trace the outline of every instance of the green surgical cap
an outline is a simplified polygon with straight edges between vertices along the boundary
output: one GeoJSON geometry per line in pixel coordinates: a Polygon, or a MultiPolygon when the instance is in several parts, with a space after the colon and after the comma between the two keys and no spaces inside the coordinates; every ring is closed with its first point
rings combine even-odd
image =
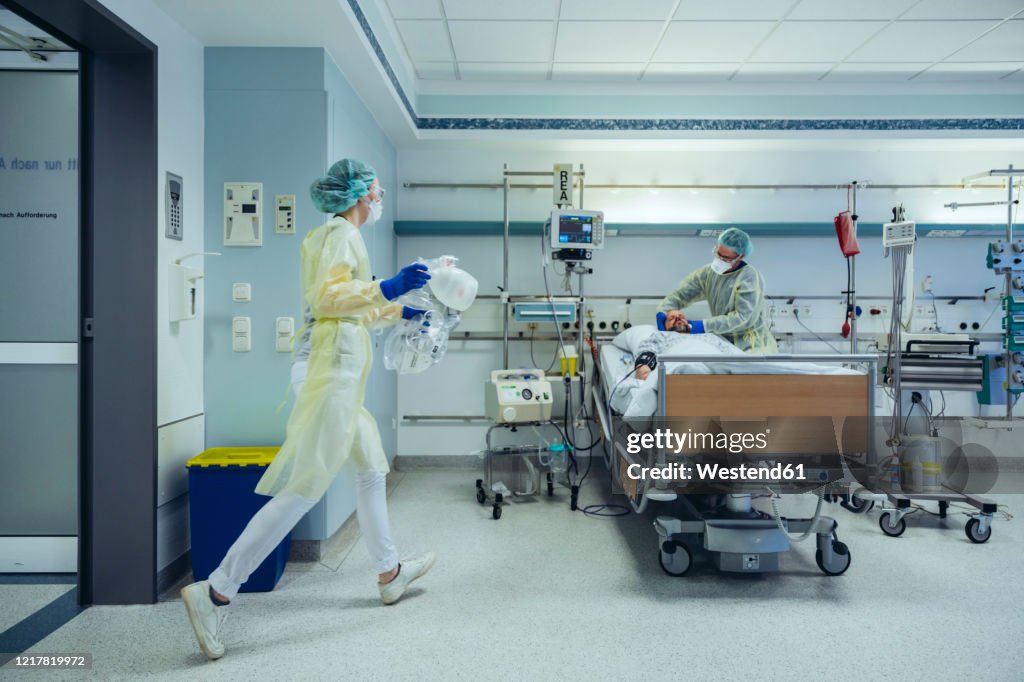
{"type": "Polygon", "coordinates": [[[737,228],[730,228],[721,233],[718,239],[718,244],[726,247],[736,252],[745,256],[750,256],[753,252],[753,245],[750,236],[745,232],[737,228]]]}
{"type": "Polygon", "coordinates": [[[369,165],[355,159],[344,159],[331,166],[326,175],[318,178],[311,184],[310,193],[313,203],[322,213],[340,213],[355,205],[358,200],[369,193],[371,185],[377,176],[376,171],[369,165]]]}

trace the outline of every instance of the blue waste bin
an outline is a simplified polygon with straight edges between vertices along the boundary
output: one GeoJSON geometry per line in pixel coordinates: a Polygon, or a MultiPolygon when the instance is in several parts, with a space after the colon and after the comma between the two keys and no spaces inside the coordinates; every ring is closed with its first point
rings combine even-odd
{"type": "MultiPolygon", "coordinates": [[[[225,447],[209,449],[189,460],[186,465],[189,473],[191,546],[192,569],[195,580],[205,580],[217,568],[227,552],[251,519],[271,498],[254,493],[256,485],[280,448],[276,447],[225,447]]],[[[289,556],[291,537],[290,532],[241,587],[240,592],[261,592],[272,591],[283,573],[289,556]]]]}

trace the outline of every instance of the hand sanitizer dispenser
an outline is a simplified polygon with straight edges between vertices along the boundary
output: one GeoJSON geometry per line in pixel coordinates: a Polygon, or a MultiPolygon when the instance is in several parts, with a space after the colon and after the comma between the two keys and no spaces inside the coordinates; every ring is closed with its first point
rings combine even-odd
{"type": "Polygon", "coordinates": [[[189,254],[178,259],[169,265],[168,274],[168,288],[169,322],[173,323],[188,320],[195,319],[198,305],[197,297],[198,293],[198,282],[205,275],[201,269],[182,265],[182,261],[195,256],[216,256],[222,254],[211,252],[189,254]]]}

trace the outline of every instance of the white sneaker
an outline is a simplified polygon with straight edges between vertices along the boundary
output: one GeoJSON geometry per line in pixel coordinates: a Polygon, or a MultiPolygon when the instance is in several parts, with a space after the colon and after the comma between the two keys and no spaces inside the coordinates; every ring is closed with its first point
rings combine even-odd
{"type": "Polygon", "coordinates": [[[189,585],[181,589],[181,596],[198,643],[204,654],[212,660],[218,659],[224,655],[225,648],[219,637],[219,632],[226,616],[227,608],[215,606],[210,596],[210,583],[204,580],[189,585]]]}
{"type": "Polygon", "coordinates": [[[434,552],[427,552],[426,554],[400,562],[400,569],[398,575],[390,582],[378,585],[383,603],[389,605],[398,601],[412,582],[424,575],[431,569],[436,559],[434,552]]]}

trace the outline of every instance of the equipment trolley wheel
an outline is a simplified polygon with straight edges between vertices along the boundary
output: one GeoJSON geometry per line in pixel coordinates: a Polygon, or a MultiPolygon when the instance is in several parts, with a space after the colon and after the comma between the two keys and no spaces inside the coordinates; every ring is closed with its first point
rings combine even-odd
{"type": "Polygon", "coordinates": [[[838,576],[843,574],[850,566],[852,559],[849,549],[843,542],[833,539],[832,544],[833,556],[838,557],[838,561],[834,562],[832,567],[826,567],[823,563],[823,555],[822,550],[818,549],[815,556],[816,562],[820,570],[827,575],[832,576],[838,576]]]}
{"type": "Polygon", "coordinates": [[[889,520],[892,512],[884,512],[879,519],[879,525],[883,533],[891,537],[898,537],[904,533],[906,529],[906,522],[904,518],[900,518],[894,527],[890,525],[889,520]]]}
{"type": "Polygon", "coordinates": [[[476,498],[480,504],[484,504],[486,501],[486,492],[481,488],[477,488],[476,498]]]}
{"type": "Polygon", "coordinates": [[[502,510],[501,506],[498,504],[494,504],[492,511],[492,519],[497,520],[501,518],[502,510]]]}
{"type": "Polygon", "coordinates": [[[549,471],[546,476],[547,488],[547,494],[549,497],[553,496],[554,491],[553,474],[549,471]]]}
{"type": "Polygon", "coordinates": [[[676,543],[670,540],[666,540],[662,544],[658,551],[659,564],[664,572],[669,575],[675,577],[682,577],[688,572],[692,564],[692,556],[688,547],[684,544],[676,543]]]}
{"type": "Polygon", "coordinates": [[[990,525],[983,533],[979,531],[980,521],[978,518],[971,518],[967,523],[965,527],[965,534],[972,543],[979,544],[987,542],[991,536],[992,530],[990,525]]]}

